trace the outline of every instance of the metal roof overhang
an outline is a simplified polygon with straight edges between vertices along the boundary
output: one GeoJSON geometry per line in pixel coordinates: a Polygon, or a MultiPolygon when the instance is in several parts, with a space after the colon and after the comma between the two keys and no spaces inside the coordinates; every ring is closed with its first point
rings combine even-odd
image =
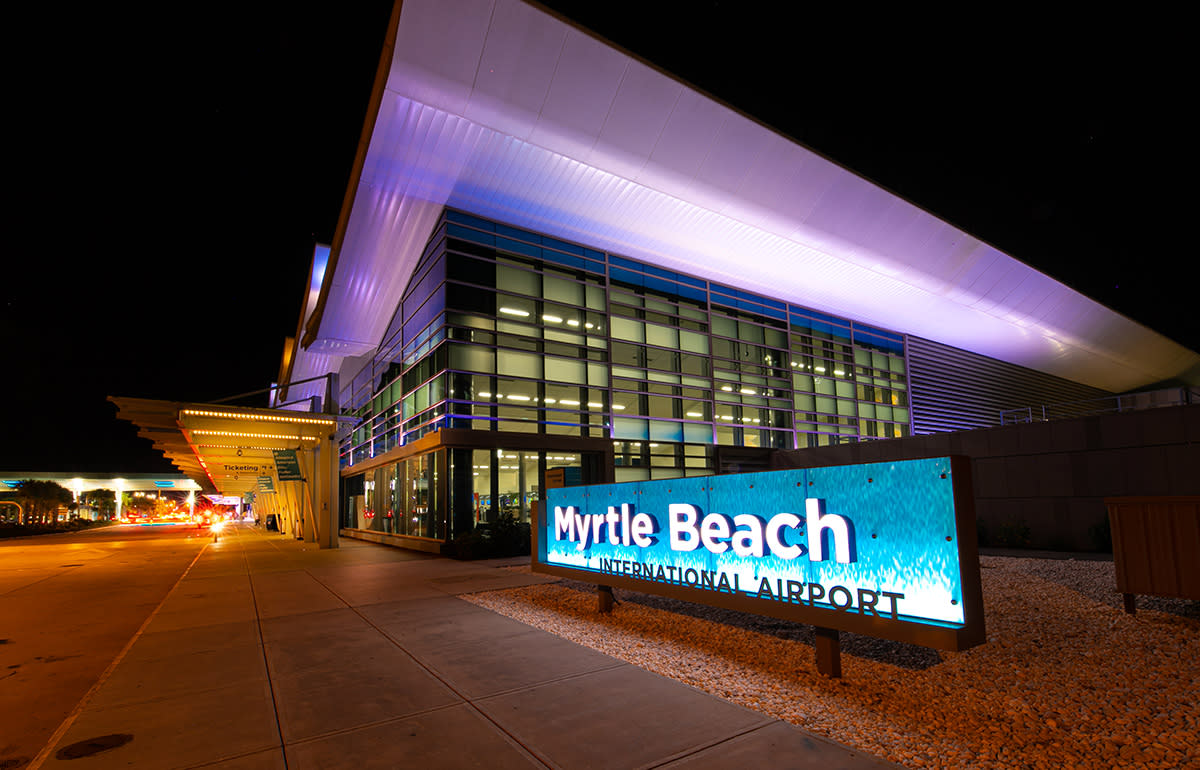
{"type": "Polygon", "coordinates": [[[293,380],[337,370],[344,357],[365,355],[376,349],[443,206],[450,206],[882,327],[903,331],[1112,391],[1122,391],[1200,371],[1200,355],[1119,314],[552,14],[519,0],[405,0],[397,5],[355,167],[327,265],[321,265],[318,296],[306,299],[290,371],[293,380]]]}
{"type": "Polygon", "coordinates": [[[109,400],[117,406],[119,417],[138,426],[138,435],[149,440],[185,475],[198,484],[203,493],[239,497],[257,488],[259,476],[274,476],[274,449],[310,449],[337,429],[334,417],[286,410],[175,402],[110,396],[109,400]]]}

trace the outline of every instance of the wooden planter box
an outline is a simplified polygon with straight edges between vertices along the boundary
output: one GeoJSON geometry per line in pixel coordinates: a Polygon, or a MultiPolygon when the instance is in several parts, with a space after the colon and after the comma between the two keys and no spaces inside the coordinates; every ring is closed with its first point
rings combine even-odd
{"type": "Polygon", "coordinates": [[[1200,496],[1177,496],[1173,497],[1118,497],[1105,499],[1111,528],[1117,590],[1124,594],[1126,612],[1133,613],[1136,608],[1134,596],[1138,594],[1200,600],[1200,496]]]}

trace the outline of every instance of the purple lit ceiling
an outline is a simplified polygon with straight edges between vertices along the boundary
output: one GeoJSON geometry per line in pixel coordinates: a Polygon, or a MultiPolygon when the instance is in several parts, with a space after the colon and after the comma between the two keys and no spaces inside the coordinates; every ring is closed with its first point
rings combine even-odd
{"type": "Polygon", "coordinates": [[[314,344],[297,356],[294,380],[333,369],[346,357],[367,355],[378,345],[441,208],[447,205],[871,324],[906,332],[1113,391],[1122,391],[1172,377],[1200,363],[1199,355],[1124,317],[566,23],[516,0],[404,0],[387,83],[334,274],[325,275],[327,297],[314,344]]]}

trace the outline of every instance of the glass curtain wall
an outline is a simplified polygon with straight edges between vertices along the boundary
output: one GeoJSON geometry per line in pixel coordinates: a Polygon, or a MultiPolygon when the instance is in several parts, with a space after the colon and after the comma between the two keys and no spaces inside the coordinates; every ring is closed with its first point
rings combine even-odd
{"type": "MultiPolygon", "coordinates": [[[[762,296],[449,210],[429,243],[375,360],[355,381],[354,393],[368,393],[346,407],[362,419],[343,448],[343,461],[353,464],[444,427],[613,439],[618,481],[711,474],[714,445],[793,448],[908,435],[910,422],[903,336],[762,296]]],[[[537,481],[529,460],[470,457],[471,473],[489,473],[487,493],[454,479],[455,507],[476,522],[501,512],[525,515],[537,481]]],[[[455,456],[451,462],[457,475],[469,460],[455,456]]]]}
{"type": "Polygon", "coordinates": [[[540,482],[544,470],[563,468],[582,470],[582,454],[561,451],[527,451],[471,449],[451,449],[450,506],[455,534],[481,524],[491,524],[502,516],[510,516],[523,523],[531,519],[531,505],[541,500],[544,493],[540,482]]]}
{"type": "Polygon", "coordinates": [[[446,532],[444,516],[439,505],[439,477],[442,471],[443,453],[435,452],[376,467],[362,476],[353,476],[346,479],[343,486],[343,526],[402,535],[443,540],[446,532]]]}

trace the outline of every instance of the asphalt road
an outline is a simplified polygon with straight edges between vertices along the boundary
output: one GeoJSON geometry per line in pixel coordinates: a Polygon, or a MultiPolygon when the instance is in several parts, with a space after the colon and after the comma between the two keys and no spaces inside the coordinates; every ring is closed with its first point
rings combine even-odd
{"type": "Polygon", "coordinates": [[[129,643],[212,538],[208,531],[191,526],[155,526],[116,525],[83,532],[0,540],[0,770],[24,767],[40,750],[129,643]]]}

